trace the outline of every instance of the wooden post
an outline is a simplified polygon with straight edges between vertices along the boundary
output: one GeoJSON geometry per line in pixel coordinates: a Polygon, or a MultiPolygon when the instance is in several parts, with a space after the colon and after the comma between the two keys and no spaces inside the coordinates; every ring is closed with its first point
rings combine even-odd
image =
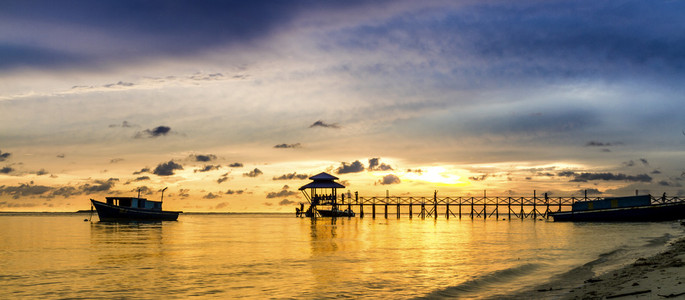
{"type": "Polygon", "coordinates": [[[487,201],[486,190],[484,190],[483,201],[483,218],[486,219],[487,217],[487,201]]]}
{"type": "Polygon", "coordinates": [[[424,201],[422,201],[421,206],[421,217],[422,219],[425,218],[425,205],[424,201]]]}
{"type": "Polygon", "coordinates": [[[498,208],[499,204],[499,197],[496,197],[496,219],[499,220],[499,212],[498,208]]]}
{"type": "Polygon", "coordinates": [[[458,203],[459,211],[459,219],[463,218],[462,217],[462,197],[459,197],[458,203]]]}
{"type": "Polygon", "coordinates": [[[449,201],[446,200],[446,211],[445,213],[446,219],[449,219],[450,210],[449,207],[449,201]]]}
{"type": "Polygon", "coordinates": [[[471,207],[470,216],[472,220],[474,217],[474,197],[471,197],[471,207]]]}
{"type": "Polygon", "coordinates": [[[412,219],[413,215],[412,207],[413,205],[413,200],[411,197],[409,200],[409,218],[412,219]]]}
{"type": "Polygon", "coordinates": [[[355,191],[355,202],[359,204],[360,214],[360,218],[363,218],[364,216],[363,203],[359,202],[358,191],[355,191]]]}
{"type": "Polygon", "coordinates": [[[508,197],[508,219],[511,220],[511,197],[508,197]]]}
{"type": "Polygon", "coordinates": [[[401,201],[400,197],[397,197],[397,206],[396,204],[397,208],[396,215],[399,220],[400,217],[400,201],[401,201]]]}
{"type": "Polygon", "coordinates": [[[372,206],[372,218],[375,219],[376,215],[376,200],[375,202],[376,198],[375,197],[371,198],[373,199],[372,206]]]}
{"type": "Polygon", "coordinates": [[[435,190],[434,193],[434,218],[437,218],[438,213],[437,210],[438,207],[437,202],[437,190],[435,190]]]}
{"type": "MultiPolygon", "coordinates": [[[[384,205],[384,218],[387,219],[388,217],[388,203],[386,202],[384,205]]],[[[385,199],[387,200],[387,198],[385,199]]]]}
{"type": "Polygon", "coordinates": [[[534,190],[533,203],[533,218],[535,221],[536,217],[536,190],[534,190]]]}

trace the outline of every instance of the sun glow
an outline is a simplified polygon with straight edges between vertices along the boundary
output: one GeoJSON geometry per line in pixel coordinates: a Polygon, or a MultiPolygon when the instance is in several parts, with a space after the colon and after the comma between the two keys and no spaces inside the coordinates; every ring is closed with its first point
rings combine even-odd
{"type": "Polygon", "coordinates": [[[443,167],[429,167],[427,168],[421,168],[420,171],[416,171],[408,172],[402,175],[402,177],[409,180],[421,181],[440,184],[441,185],[458,185],[462,186],[470,183],[461,179],[461,176],[455,175],[453,171],[450,171],[443,167]]]}

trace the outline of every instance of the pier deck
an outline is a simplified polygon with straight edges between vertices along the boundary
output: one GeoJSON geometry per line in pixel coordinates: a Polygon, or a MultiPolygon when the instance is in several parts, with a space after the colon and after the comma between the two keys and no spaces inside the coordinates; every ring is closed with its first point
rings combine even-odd
{"type": "MultiPolygon", "coordinates": [[[[360,217],[370,216],[375,219],[378,214],[386,218],[390,215],[395,215],[397,219],[403,215],[410,218],[417,217],[423,218],[443,216],[448,219],[452,217],[461,218],[465,217],[469,218],[498,219],[502,218],[533,219],[546,219],[550,212],[566,211],[571,210],[573,203],[583,201],[600,200],[604,197],[589,197],[585,196],[577,197],[550,197],[546,195],[539,196],[534,192],[532,197],[498,196],[490,196],[484,195],[480,197],[471,196],[467,197],[438,197],[437,192],[431,197],[384,196],[360,197],[356,191],[354,196],[345,199],[344,193],[337,205],[357,210],[360,217]]],[[[652,204],[671,203],[676,203],[685,201],[678,197],[660,197],[650,196],[652,204]]]]}

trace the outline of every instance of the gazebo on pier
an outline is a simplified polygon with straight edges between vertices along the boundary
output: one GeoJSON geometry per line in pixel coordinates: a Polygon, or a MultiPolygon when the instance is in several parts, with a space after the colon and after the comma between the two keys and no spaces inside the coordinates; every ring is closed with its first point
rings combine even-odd
{"type": "Polygon", "coordinates": [[[304,214],[308,217],[314,217],[318,216],[327,217],[354,216],[354,212],[349,208],[343,211],[338,209],[338,200],[337,189],[346,187],[334,180],[338,180],[338,178],[327,173],[323,172],[309,178],[313,181],[299,188],[307,200],[310,204],[309,209],[304,214]],[[309,190],[309,195],[306,191],[309,190]]]}

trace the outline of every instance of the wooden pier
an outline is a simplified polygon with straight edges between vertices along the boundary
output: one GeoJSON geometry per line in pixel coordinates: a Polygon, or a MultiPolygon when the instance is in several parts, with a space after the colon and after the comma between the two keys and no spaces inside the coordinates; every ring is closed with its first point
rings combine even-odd
{"type": "MultiPolygon", "coordinates": [[[[504,219],[547,219],[549,212],[565,211],[570,210],[573,203],[581,201],[600,200],[604,197],[588,197],[586,191],[585,196],[577,197],[551,197],[546,194],[538,195],[534,190],[532,196],[525,197],[503,196],[487,196],[485,192],[482,197],[471,196],[467,197],[439,197],[437,191],[430,197],[409,197],[391,196],[386,192],[386,197],[360,197],[357,191],[353,194],[353,198],[342,194],[337,205],[355,210],[359,217],[369,217],[376,218],[378,214],[386,218],[393,215],[399,218],[403,215],[409,218],[417,217],[424,218],[437,218],[443,216],[448,219],[451,217],[460,218],[504,219]]],[[[659,197],[651,196],[653,204],[662,203],[672,203],[685,201],[677,197],[659,197]]]]}

